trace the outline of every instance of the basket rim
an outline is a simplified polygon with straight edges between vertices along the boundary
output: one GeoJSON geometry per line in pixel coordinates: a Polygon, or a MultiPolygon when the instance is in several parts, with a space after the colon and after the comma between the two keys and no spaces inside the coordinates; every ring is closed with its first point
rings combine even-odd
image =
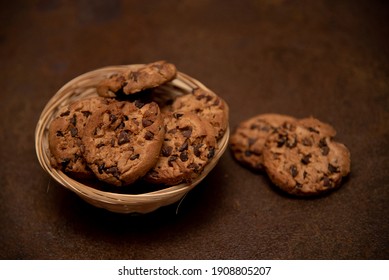
{"type": "MultiPolygon", "coordinates": [[[[61,93],[66,89],[71,88],[76,89],[80,82],[85,78],[103,72],[116,71],[130,67],[139,67],[146,64],[133,64],[129,65],[119,65],[102,67],[85,73],[75,77],[62,86],[50,99],[46,104],[40,115],[38,122],[35,129],[35,148],[38,159],[41,166],[56,182],[83,197],[87,196],[87,198],[110,204],[119,204],[128,205],[133,203],[138,204],[143,203],[140,201],[132,201],[135,199],[161,199],[167,196],[182,195],[188,192],[203,180],[215,166],[220,158],[224,153],[228,145],[230,131],[228,125],[223,136],[218,142],[218,147],[214,157],[205,167],[200,176],[195,179],[190,183],[182,183],[154,191],[137,194],[118,193],[100,190],[82,183],[70,177],[60,170],[51,167],[44,142],[43,137],[51,118],[54,113],[49,114],[55,104],[59,104],[66,100],[67,95],[61,96],[61,93]],[[93,197],[89,196],[93,193],[93,197]]],[[[189,90],[195,88],[200,88],[211,93],[216,94],[199,81],[182,72],[177,71],[177,77],[170,82],[175,86],[186,88],[189,90]]]]}

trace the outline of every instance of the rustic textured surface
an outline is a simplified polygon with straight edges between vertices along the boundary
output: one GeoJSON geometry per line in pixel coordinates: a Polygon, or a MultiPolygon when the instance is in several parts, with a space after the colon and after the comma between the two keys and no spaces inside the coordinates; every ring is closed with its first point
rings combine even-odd
{"type": "Polygon", "coordinates": [[[389,178],[388,174],[389,150],[389,41],[388,8],[382,1],[227,1],[129,1],[37,1],[11,1],[0,9],[0,84],[2,88],[0,96],[0,148],[2,160],[0,174],[0,257],[8,259],[282,259],[389,259],[389,178]],[[88,205],[72,193],[49,179],[37,161],[34,148],[34,130],[41,111],[54,92],[70,79],[84,72],[107,65],[153,62],[161,59],[175,63],[179,70],[197,78],[225,99],[230,104],[230,123],[233,128],[241,121],[259,113],[273,112],[301,117],[312,115],[333,125],[338,132],[338,139],[350,148],[352,159],[351,176],[338,191],[319,199],[294,199],[279,194],[264,176],[250,172],[236,163],[228,151],[204,182],[189,193],[178,209],[173,205],[144,216],[117,215],[88,205]]]}

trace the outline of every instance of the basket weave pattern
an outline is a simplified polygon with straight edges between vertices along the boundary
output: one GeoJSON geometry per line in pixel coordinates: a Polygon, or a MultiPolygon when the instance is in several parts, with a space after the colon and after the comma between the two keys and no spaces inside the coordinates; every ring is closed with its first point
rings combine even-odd
{"type": "MultiPolygon", "coordinates": [[[[217,149],[215,154],[211,161],[206,165],[202,173],[194,180],[190,183],[184,183],[155,191],[139,194],[125,194],[103,191],[86,184],[78,182],[61,171],[52,167],[50,163],[50,154],[48,144],[48,127],[57,114],[59,108],[70,104],[77,100],[97,96],[96,86],[99,82],[115,73],[131,67],[135,69],[143,65],[124,65],[120,66],[112,66],[99,69],[81,75],[70,81],[57,91],[57,92],[49,101],[42,112],[35,130],[35,143],[36,153],[41,166],[47,173],[61,185],[74,192],[87,202],[97,207],[103,208],[113,212],[124,213],[146,213],[151,212],[161,207],[177,202],[188,192],[203,180],[214,167],[224,152],[227,146],[229,138],[229,131],[228,127],[223,137],[219,140],[217,149]]],[[[181,72],[177,72],[177,76],[174,80],[159,87],[158,90],[171,95],[176,96],[190,93],[193,89],[200,88],[206,91],[211,92],[208,88],[198,81],[181,72]]]]}

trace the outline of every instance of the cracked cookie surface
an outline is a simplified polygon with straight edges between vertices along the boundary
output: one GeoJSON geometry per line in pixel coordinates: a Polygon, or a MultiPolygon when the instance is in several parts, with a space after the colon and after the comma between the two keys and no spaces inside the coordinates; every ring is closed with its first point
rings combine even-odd
{"type": "Polygon", "coordinates": [[[53,167],[58,168],[75,177],[82,178],[88,178],[93,176],[92,172],[88,167],[83,157],[84,147],[81,140],[84,130],[85,124],[94,112],[103,108],[112,102],[111,100],[98,97],[95,97],[76,101],[60,110],[58,115],[50,124],[48,133],[49,145],[51,156],[51,163],[53,167]]]}
{"type": "Polygon", "coordinates": [[[164,137],[163,120],[158,105],[154,102],[145,104],[141,102],[132,102],[118,101],[95,113],[89,120],[85,128],[85,132],[82,139],[85,147],[85,151],[84,156],[88,165],[92,170],[97,178],[108,183],[118,186],[128,185],[134,182],[141,177],[146,174],[148,170],[154,166],[158,157],[164,137]]]}
{"type": "Polygon", "coordinates": [[[176,77],[177,71],[175,65],[164,61],[158,61],[139,67],[140,68],[115,73],[108,78],[100,82],[97,88],[97,93],[103,97],[115,97],[121,94],[127,95],[136,93],[146,89],[153,88],[172,80],[176,77]]]}
{"type": "Polygon", "coordinates": [[[238,125],[231,137],[230,142],[230,148],[236,160],[246,166],[258,171],[263,171],[263,152],[266,140],[268,136],[280,127],[286,122],[296,122],[295,118],[289,116],[278,114],[260,114],[242,122],[238,125]]]}
{"type": "Polygon", "coordinates": [[[145,177],[145,180],[151,183],[173,185],[183,182],[189,182],[200,174],[204,168],[213,157],[216,150],[216,140],[212,126],[207,122],[200,119],[196,114],[184,112],[167,113],[164,119],[165,131],[164,141],[158,161],[155,166],[151,169],[145,177]]]}
{"type": "Polygon", "coordinates": [[[317,195],[334,189],[340,186],[343,177],[347,176],[350,171],[350,153],[346,146],[332,139],[336,132],[330,125],[321,122],[313,118],[309,118],[296,122],[287,124],[275,131],[267,138],[263,155],[266,171],[271,181],[282,190],[290,194],[302,196],[311,195],[317,195]]]}

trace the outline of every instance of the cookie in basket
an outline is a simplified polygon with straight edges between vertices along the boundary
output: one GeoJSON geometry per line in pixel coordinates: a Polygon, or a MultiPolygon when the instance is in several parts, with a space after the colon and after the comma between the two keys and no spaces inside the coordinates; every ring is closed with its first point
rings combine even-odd
{"type": "Polygon", "coordinates": [[[144,175],[154,166],[157,161],[164,137],[163,120],[158,105],[153,102],[145,104],[137,102],[118,101],[111,104],[104,109],[97,112],[90,118],[85,128],[85,132],[82,139],[85,149],[84,156],[88,165],[98,179],[116,186],[122,186],[131,184],[144,175]]]}
{"type": "Polygon", "coordinates": [[[51,157],[51,165],[56,168],[61,170],[75,177],[82,178],[88,178],[94,175],[87,165],[83,157],[84,146],[81,141],[81,138],[84,132],[84,128],[87,121],[95,111],[104,108],[113,101],[108,99],[96,97],[85,99],[76,101],[73,103],[60,109],[58,116],[50,123],[48,134],[48,140],[51,157]]]}
{"type": "Polygon", "coordinates": [[[280,127],[286,122],[293,122],[297,120],[290,116],[278,114],[270,114],[261,114],[253,117],[240,123],[232,135],[230,141],[230,148],[233,155],[236,160],[246,166],[254,170],[261,171],[263,170],[263,151],[266,139],[269,135],[280,127]]]}
{"type": "Polygon", "coordinates": [[[136,93],[146,89],[153,88],[172,80],[176,77],[177,71],[175,65],[164,61],[158,61],[147,64],[136,69],[130,68],[130,69],[115,73],[108,78],[101,81],[97,88],[98,94],[103,97],[115,97],[122,94],[127,95],[136,93]]]}
{"type": "Polygon", "coordinates": [[[220,139],[224,134],[227,128],[228,124],[228,107],[225,101],[221,98],[215,94],[209,91],[206,91],[200,88],[196,88],[190,93],[176,98],[176,100],[172,103],[171,108],[173,112],[177,111],[190,112],[194,113],[198,115],[208,121],[213,126],[217,139],[220,139]]]}
{"type": "Polygon", "coordinates": [[[330,191],[340,186],[342,179],[350,173],[350,153],[346,146],[333,140],[336,130],[329,125],[312,118],[308,118],[282,127],[275,131],[267,138],[263,155],[264,164],[267,173],[271,181],[282,190],[290,194],[301,196],[316,195],[330,191]]]}
{"type": "Polygon", "coordinates": [[[214,156],[217,147],[216,139],[212,125],[195,114],[188,112],[175,112],[166,114],[164,119],[165,127],[165,135],[163,144],[158,161],[151,171],[145,176],[145,180],[151,183],[170,185],[175,185],[184,182],[190,182],[200,174],[204,168],[214,156]]]}

